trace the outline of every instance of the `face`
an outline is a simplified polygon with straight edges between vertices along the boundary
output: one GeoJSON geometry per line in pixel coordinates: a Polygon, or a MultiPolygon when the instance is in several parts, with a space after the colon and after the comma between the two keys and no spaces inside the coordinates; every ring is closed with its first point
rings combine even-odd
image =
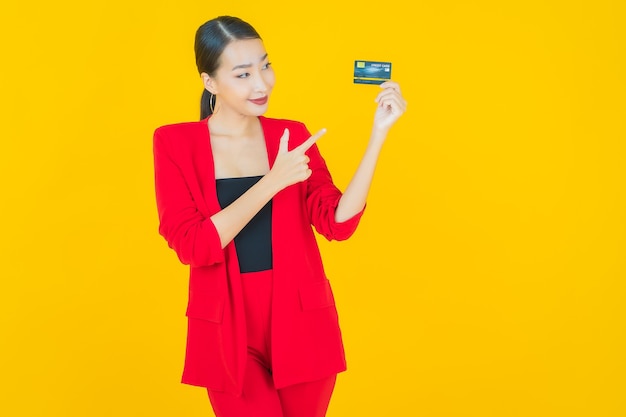
{"type": "Polygon", "coordinates": [[[203,80],[206,88],[212,93],[217,95],[217,111],[233,111],[242,115],[259,116],[266,112],[270,95],[275,82],[275,74],[269,63],[267,53],[260,38],[232,41],[224,50],[220,59],[220,65],[212,78],[207,73],[202,73],[203,80]]]}

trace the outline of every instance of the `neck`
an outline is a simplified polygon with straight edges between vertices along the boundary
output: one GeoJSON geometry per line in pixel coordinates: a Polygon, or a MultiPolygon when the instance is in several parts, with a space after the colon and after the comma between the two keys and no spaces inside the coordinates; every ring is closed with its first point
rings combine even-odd
{"type": "Polygon", "coordinates": [[[229,114],[223,111],[218,111],[209,118],[209,128],[212,134],[236,138],[247,137],[251,131],[257,127],[259,122],[257,116],[250,116],[232,113],[229,114]]]}

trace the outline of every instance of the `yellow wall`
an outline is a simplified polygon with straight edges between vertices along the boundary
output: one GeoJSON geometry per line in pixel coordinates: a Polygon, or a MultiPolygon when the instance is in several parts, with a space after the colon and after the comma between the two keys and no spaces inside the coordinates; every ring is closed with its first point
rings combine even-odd
{"type": "Polygon", "coordinates": [[[387,1],[373,7],[361,1],[331,1],[145,2],[111,0],[106,2],[39,1],[2,7],[0,14],[2,129],[0,144],[1,235],[0,240],[0,416],[211,416],[205,391],[179,384],[184,349],[187,270],[158,234],[153,191],[151,134],[158,125],[197,118],[201,83],[193,62],[193,35],[199,25],[216,14],[235,14],[251,22],[263,36],[279,80],[267,115],[302,120],[314,131],[327,126],[329,133],[318,143],[340,187],[346,185],[367,140],[377,87],[351,84],[354,59],[392,60],[394,78],[401,83],[410,107],[386,143],[362,226],[349,242],[322,244],[328,272],[335,288],[350,368],[340,377],[328,416],[626,416],[625,377],[626,124],[625,9],[622,0],[566,1],[453,0],[426,2],[387,1]]]}

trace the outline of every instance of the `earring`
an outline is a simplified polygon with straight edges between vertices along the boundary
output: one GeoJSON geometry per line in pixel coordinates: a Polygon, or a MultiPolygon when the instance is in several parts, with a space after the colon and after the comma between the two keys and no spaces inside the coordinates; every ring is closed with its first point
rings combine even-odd
{"type": "Polygon", "coordinates": [[[212,93],[211,92],[210,101],[210,108],[212,114],[214,111],[214,101],[216,96],[212,93]]]}

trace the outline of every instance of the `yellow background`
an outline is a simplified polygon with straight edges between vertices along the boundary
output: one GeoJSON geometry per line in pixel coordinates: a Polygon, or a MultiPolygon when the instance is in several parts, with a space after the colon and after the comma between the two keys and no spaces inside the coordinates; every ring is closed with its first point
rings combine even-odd
{"type": "Polygon", "coordinates": [[[40,1],[4,4],[0,14],[1,63],[0,216],[0,416],[212,416],[205,390],[179,384],[184,350],[187,271],[157,232],[152,165],[152,132],[158,125],[197,119],[201,86],[193,55],[193,36],[200,23],[220,14],[238,15],[253,24],[263,36],[278,79],[268,115],[301,120],[312,130],[329,128],[319,145],[341,189],[346,186],[367,141],[378,87],[352,84],[354,59],[389,61],[409,103],[408,112],[392,131],[380,161],[365,217],[351,241],[320,244],[334,288],[347,349],[349,371],[340,376],[328,416],[626,416],[625,316],[626,238],[626,121],[625,12],[622,0],[566,1],[520,0],[341,2],[337,1],[139,2],[114,0],[105,2],[40,1]]]}

